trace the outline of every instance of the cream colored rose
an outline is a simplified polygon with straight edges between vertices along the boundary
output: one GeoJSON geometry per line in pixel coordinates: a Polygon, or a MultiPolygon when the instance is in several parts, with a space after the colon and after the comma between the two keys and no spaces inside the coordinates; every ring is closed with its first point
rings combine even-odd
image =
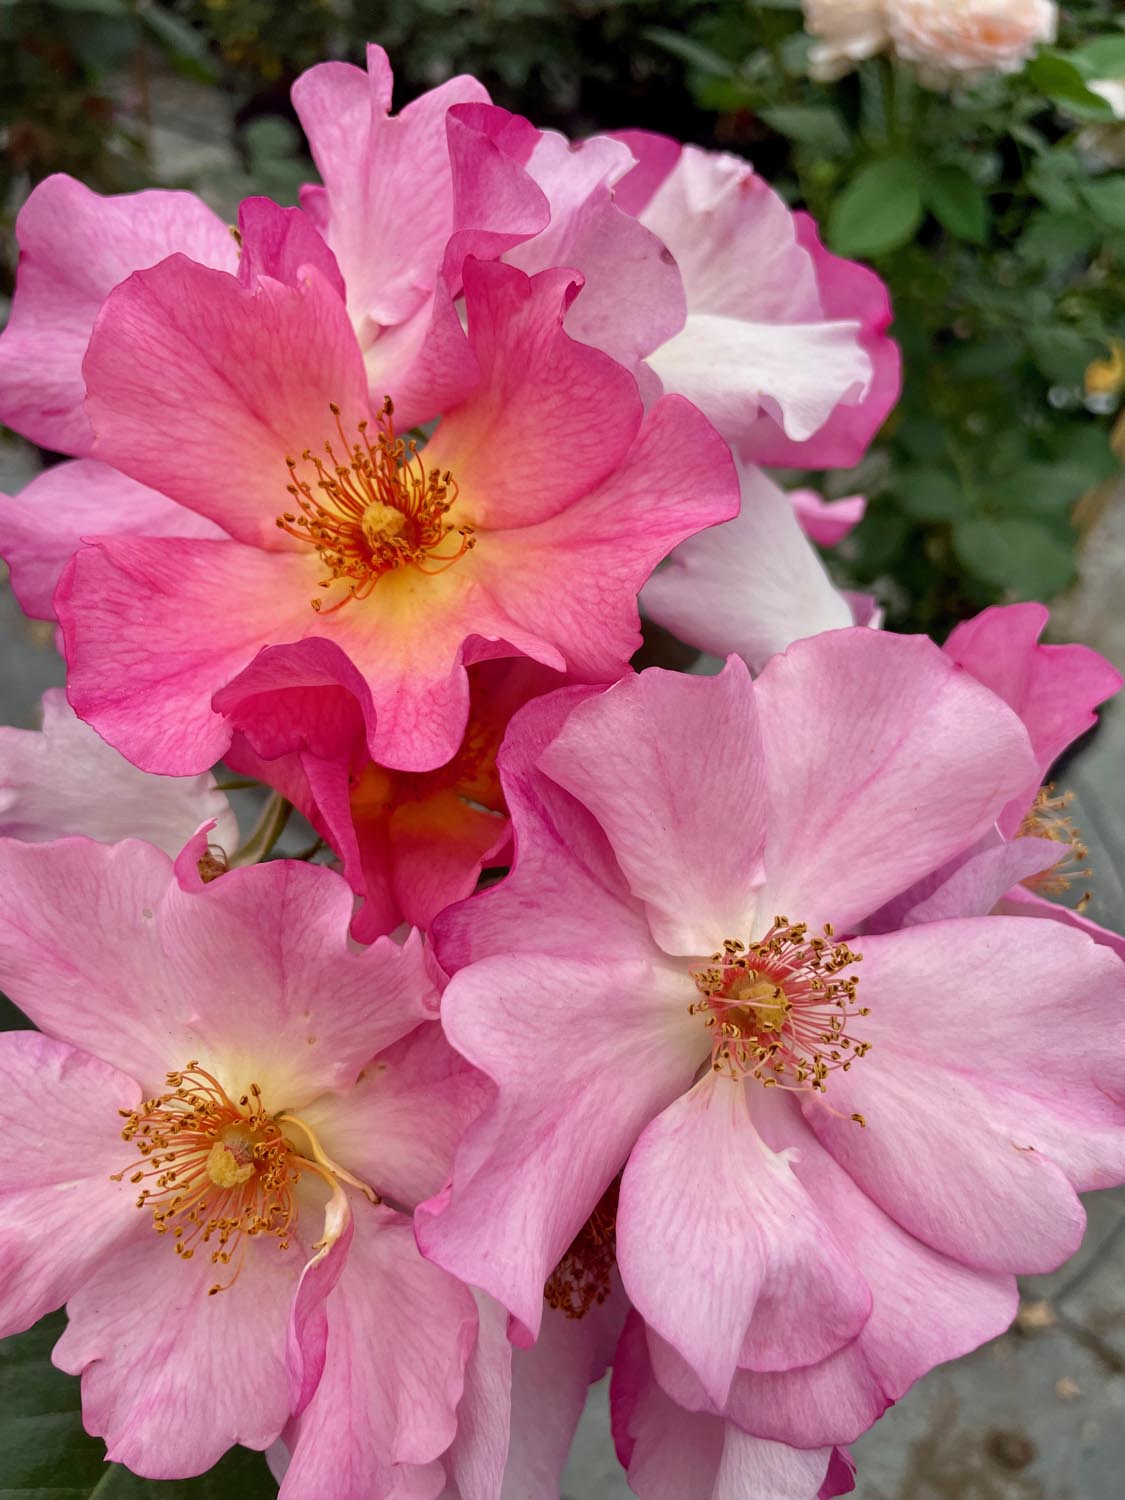
{"type": "Polygon", "coordinates": [[[885,0],[884,8],[889,32],[898,56],[917,65],[923,78],[930,83],[947,82],[958,76],[1018,72],[1040,43],[1054,41],[1057,27],[1057,7],[1053,0],[885,0]]]}
{"type": "Polygon", "coordinates": [[[884,12],[885,0],[804,0],[805,30],[817,40],[809,55],[809,72],[812,77],[825,81],[832,81],[851,71],[855,64],[884,50],[889,41],[884,12]]]}

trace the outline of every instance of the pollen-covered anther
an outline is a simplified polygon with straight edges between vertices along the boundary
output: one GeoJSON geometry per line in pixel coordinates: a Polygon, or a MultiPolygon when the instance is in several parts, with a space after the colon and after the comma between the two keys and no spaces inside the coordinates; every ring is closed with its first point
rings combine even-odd
{"type": "Polygon", "coordinates": [[[766,936],[750,945],[729,938],[706,966],[692,974],[702,998],[689,1006],[712,1032],[712,1070],[736,1081],[752,1078],[766,1086],[823,1094],[829,1074],[836,1069],[846,1071],[870,1049],[870,1043],[855,1039],[847,1029],[852,1020],[870,1014],[857,1003],[858,976],[850,971],[863,957],[835,938],[827,924],[822,936],[810,936],[807,925],[779,916],[766,936]]]}
{"type": "Polygon", "coordinates": [[[290,479],[287,489],[296,506],[278,516],[276,525],[289,535],[314,547],[326,569],[319,587],[331,591],[339,584],[342,597],[326,607],[320,598],[311,600],[313,609],[329,613],[353,599],[368,598],[381,576],[406,565],[430,576],[445,571],[475,546],[472,526],[447,520],[460,494],[450,471],[426,467],[413,439],[399,438],[393,424],[393,403],[387,398],[374,422],[360,421],[355,442],[345,434],[339,406],[329,404],[338,437],[324,441],[323,456],[307,448],[298,459],[286,458],[290,479]]]}
{"type": "MultiPolygon", "coordinates": [[[[1073,793],[1068,792],[1056,795],[1054,782],[1040,788],[1034,803],[1021,824],[1018,836],[1045,839],[1068,847],[1059,861],[1048,869],[1025,878],[1023,885],[1049,898],[1065,895],[1076,881],[1091,879],[1092,869],[1085,865],[1089,851],[1073,821],[1064,811],[1073,801],[1073,793]]],[[[1076,906],[1080,912],[1088,908],[1093,893],[1087,890],[1076,906]]]]}
{"type": "Polygon", "coordinates": [[[616,1221],[620,1181],[616,1178],[603,1195],[590,1217],[582,1227],[552,1273],[544,1288],[544,1298],[549,1307],[574,1320],[582,1319],[594,1306],[604,1303],[610,1293],[616,1256],[616,1221]]]}
{"type": "Polygon", "coordinates": [[[236,1102],[215,1078],[195,1061],[183,1069],[167,1074],[167,1093],[145,1100],[134,1112],[121,1111],[126,1121],[121,1137],[138,1151],[140,1159],[134,1170],[115,1174],[140,1187],[136,1207],[150,1210],[157,1234],[170,1235],[179,1256],[190,1260],[201,1246],[207,1246],[212,1264],[227,1266],[237,1251],[239,1259],[228,1287],[238,1274],[247,1237],[271,1235],[287,1250],[297,1211],[293,1195],[302,1165],[279,1123],[265,1111],[259,1087],[254,1083],[236,1102]]]}

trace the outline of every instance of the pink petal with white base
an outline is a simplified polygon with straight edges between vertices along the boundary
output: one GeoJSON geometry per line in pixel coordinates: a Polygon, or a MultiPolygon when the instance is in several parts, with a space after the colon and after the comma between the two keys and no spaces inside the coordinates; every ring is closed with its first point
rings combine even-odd
{"type": "Polygon", "coordinates": [[[16,231],[21,253],[13,310],[0,342],[0,415],[5,423],[45,448],[80,456],[88,452],[94,434],[83,408],[85,393],[82,362],[98,310],[111,290],[134,272],[179,251],[204,265],[234,270],[238,251],[229,230],[212,210],[190,193],[153,190],[104,198],[61,173],[38,184],[19,213],[16,231]]]}
{"type": "Polygon", "coordinates": [[[632,1488],[642,1500],[743,1500],[752,1495],[768,1496],[770,1500],[812,1500],[846,1492],[840,1487],[825,1488],[833,1451],[828,1449],[801,1450],[753,1437],[719,1417],[686,1411],[667,1397],[652,1374],[642,1322],[633,1314],[615,1360],[613,1383],[614,1436],[632,1488]]]}
{"type": "MultiPolygon", "coordinates": [[[[456,1409],[463,1393],[466,1365],[476,1336],[476,1313],[471,1292],[419,1257],[408,1221],[383,1209],[355,1200],[356,1228],[346,1267],[327,1304],[328,1354],[318,1391],[285,1438],[292,1455],[281,1492],[285,1500],[319,1500],[328,1492],[337,1500],[357,1500],[392,1489],[392,1472],[400,1466],[426,1466],[441,1458],[457,1431],[456,1409]]],[[[416,1476],[420,1484],[404,1493],[437,1496],[442,1488],[441,1470],[434,1475],[416,1476]]]]}
{"type": "Polygon", "coordinates": [[[224,533],[212,522],[101,463],[81,460],[52,466],[29,483],[17,496],[0,495],[0,552],[10,567],[12,588],[24,612],[36,619],[55,619],[53,595],[63,568],[85,538],[112,536],[170,536],[190,538],[220,538],[224,533]]]}
{"type": "Polygon", "coordinates": [[[657,670],[624,679],[608,692],[575,707],[560,733],[539,760],[544,772],[586,806],[606,833],[632,894],[644,901],[652,934],[667,952],[700,957],[721,945],[725,937],[743,930],[763,879],[764,773],[756,705],[745,667],[734,658],[716,681],[657,670]],[[718,804],[706,794],[715,785],[740,787],[739,797],[718,804]],[[662,808],[658,820],[650,815],[655,801],[662,808]],[[627,759],[619,753],[625,743],[633,748],[627,759]],[[681,730],[686,722],[694,727],[690,739],[681,730]]]}
{"type": "Polygon", "coordinates": [[[642,130],[628,129],[611,133],[613,138],[627,145],[634,159],[635,166],[615,184],[615,199],[625,212],[639,216],[650,201],[658,188],[673,170],[684,148],[677,140],[655,133],[642,130]]]}
{"type": "Polygon", "coordinates": [[[456,974],[443,995],[442,1021],[452,1045],[497,1084],[497,1099],[467,1133],[458,1152],[451,1193],[421,1206],[416,1220],[419,1243],[429,1258],[502,1302],[522,1326],[516,1342],[531,1343],[543,1318],[543,1286],[619,1169],[641,1129],[689,1085],[700,1056],[698,1023],[687,1013],[692,985],[685,975],[661,967],[655,948],[652,962],[490,958],[456,974]],[[604,1025],[607,1006],[616,1016],[612,1029],[604,1025]],[[543,1058],[553,1058],[549,1074],[544,1073],[543,1058]]]}
{"type": "Polygon", "coordinates": [[[1025,921],[992,918],[939,923],[863,940],[861,994],[871,1014],[858,1026],[873,1049],[846,1074],[834,1074],[828,1092],[835,1114],[810,1106],[806,1114],[816,1134],[868,1194],[909,1231],[942,1252],[987,1270],[1028,1272],[1052,1270],[1077,1248],[1086,1221],[1075,1191],[1108,1186],[1125,1179],[1125,1028],[1118,1018],[1125,995],[1125,973],[1114,955],[1058,923],[1029,929],[1025,921]],[[864,1114],[868,1128],[858,1131],[845,1118],[852,1110],[864,1114]],[[930,1081],[924,1089],[916,1086],[921,1066],[930,1081]]]}
{"type": "Polygon", "coordinates": [[[1036,774],[1001,819],[1001,830],[1010,836],[1017,830],[1037,789],[1062,751],[1097,722],[1096,707],[1114,695],[1122,686],[1121,674],[1100,654],[1082,645],[1043,645],[1038,640],[1049,620],[1047,608],[1037,602],[993,607],[954,628],[945,645],[945,652],[966,671],[997,693],[1024,720],[1037,762],[1036,774]]]}
{"type": "Polygon", "coordinates": [[[203,822],[213,821],[215,841],[232,853],[238,842],[238,826],[226,798],[217,790],[211,774],[189,779],[157,778],[138,771],[73,714],[61,689],[51,689],[43,696],[43,726],[40,732],[0,727],[0,836],[39,843],[68,834],[81,834],[107,844],[131,837],[144,839],[174,856],[203,822]]]}
{"type": "MultiPolygon", "coordinates": [[[[327,62],[305,71],[293,86],[293,101],[325,188],[321,229],[339,264],[348,288],[348,307],[362,345],[373,350],[376,377],[382,376],[381,334],[426,311],[452,224],[452,185],[445,129],[448,108],[463,103],[489,103],[486,89],[472,77],[456,77],[417,98],[395,118],[391,118],[392,72],[384,49],[368,45],[365,72],[346,63],[327,62]]],[[[377,378],[372,385],[377,399],[384,391],[377,378]]]]}
{"type": "Polygon", "coordinates": [[[0,1336],[22,1331],[62,1304],[104,1260],[116,1254],[138,1230],[134,1187],[109,1181],[130,1159],[120,1135],[120,1112],[136,1107],[142,1091],[130,1077],[60,1042],[30,1031],[9,1031],[0,1038],[0,1072],[3,1076],[2,1126],[6,1147],[0,1170],[0,1336]]]}
{"type": "Polygon", "coordinates": [[[312,1126],[329,1156],[346,1163],[387,1201],[406,1211],[441,1190],[451,1173],[455,1150],[468,1124],[478,1115],[493,1091],[486,1078],[469,1067],[445,1040],[437,1021],[422,1025],[373,1059],[345,1095],[325,1095],[302,1108],[301,1117],[312,1126]]]}
{"type": "Polygon", "coordinates": [[[276,1108],[298,1106],[325,1090],[349,1084],[371,1056],[432,1015],[433,994],[417,936],[401,948],[388,939],[358,953],[349,949],[346,936],[353,898],[343,879],[320,867],[281,861],[234,870],[196,892],[182,891],[167,855],[139,841],[109,846],[76,839],[46,846],[0,841],[0,935],[5,941],[0,976],[3,988],[39,1027],[111,1063],[126,1057],[145,1090],[160,1092],[165,1074],[194,1058],[213,1063],[241,1090],[256,1079],[276,1108]]]}
{"type": "Polygon", "coordinates": [[[107,1261],[69,1298],[67,1328],[55,1348],[53,1362],[68,1373],[82,1376],[83,1423],[88,1432],[105,1438],[108,1458],[149,1479],[177,1478],[204,1472],[236,1443],[263,1450],[278,1437],[288,1417],[289,1395],[284,1356],[286,1315],[303,1258],[298,1246],[281,1252],[272,1237],[247,1242],[242,1275],[219,1296],[207,1296],[216,1271],[205,1254],[185,1263],[171,1256],[168,1245],[149,1233],[107,1261]]]}
{"type": "Polygon", "coordinates": [[[800,642],[769,662],[756,684],[766,761],[770,811],[766,853],[767,882],[759,907],[763,914],[787,913],[815,928],[828,921],[843,932],[922,875],[938,867],[986,831],[1015,790],[1026,783],[1032,762],[1023,725],[1000,700],[952,666],[942,652],[924,637],[893,637],[857,628],[800,642]]]}
{"type": "Polygon", "coordinates": [[[774,421],[760,417],[744,445],[743,456],[765,466],[805,468],[850,468],[858,464],[900,396],[902,385],[902,358],[899,348],[886,333],[894,318],[888,288],[870,268],[831,254],[822,244],[816,222],[803,212],[794,215],[798,244],[812,257],[821,307],[827,319],[859,320],[858,345],[870,362],[872,373],[869,387],[860,403],[839,405],[809,441],[793,442],[774,421]]]}
{"type": "Polygon", "coordinates": [[[177,255],[150,270],[137,273],[110,295],[98,319],[84,364],[89,415],[97,433],[94,455],[221,525],[230,536],[271,549],[292,546],[276,521],[290,507],[288,458],[299,460],[305,449],[320,455],[329,441],[337,454],[349,450],[360,422],[370,415],[360,350],[337,292],[314,267],[307,267],[294,287],[260,276],[252,287],[177,255]]]}
{"type": "Polygon", "coordinates": [[[855,1338],[871,1312],[871,1293],[845,1250],[795,1177],[785,1152],[771,1152],[755,1129],[746,1084],[710,1074],[648,1126],[633,1149],[623,1177],[617,1221],[617,1257],[625,1289],[641,1316],[691,1364],[716,1407],[724,1405],[737,1367],[781,1370],[818,1363],[855,1338]]]}
{"type": "Polygon", "coordinates": [[[834,585],[796,518],[791,500],[758,468],[741,469],[741,511],[735,520],[699,532],[680,545],[664,568],[655,572],[641,593],[644,613],[689,644],[719,657],[735,652],[755,671],[760,671],[771,655],[784,650],[796,639],[852,625],[854,616],[847,601],[834,585]]]}

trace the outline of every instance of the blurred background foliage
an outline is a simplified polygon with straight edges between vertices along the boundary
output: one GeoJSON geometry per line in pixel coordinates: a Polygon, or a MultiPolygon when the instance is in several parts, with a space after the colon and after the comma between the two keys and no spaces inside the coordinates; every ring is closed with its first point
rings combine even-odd
{"type": "Polygon", "coordinates": [[[802,477],[833,496],[864,490],[871,500],[867,519],[829,561],[841,582],[878,591],[893,625],[936,632],[991,601],[1056,595],[1072,581],[1077,533],[1095,514],[1125,446],[1125,122],[1096,84],[1125,80],[1125,12],[1117,0],[1064,3],[1058,42],[1022,73],[941,94],[922,87],[907,68],[876,57],[834,84],[811,82],[799,0],[292,0],[0,0],[0,206],[9,225],[29,187],[53,170],[68,171],[106,192],[170,179],[153,161],[153,118],[170,78],[195,87],[205,115],[208,87],[220,92],[236,149],[229,160],[174,178],[224,205],[253,189],[290,202],[311,173],[288,101],[288,87],[303,69],[328,55],[361,60],[364,41],[377,39],[392,53],[398,104],[456,72],[477,73],[498,102],[575,136],[631,124],[746,155],[794,206],[810,207],[838,252],[871,262],[890,284],[906,366],[904,398],[858,471],[802,477]]]}

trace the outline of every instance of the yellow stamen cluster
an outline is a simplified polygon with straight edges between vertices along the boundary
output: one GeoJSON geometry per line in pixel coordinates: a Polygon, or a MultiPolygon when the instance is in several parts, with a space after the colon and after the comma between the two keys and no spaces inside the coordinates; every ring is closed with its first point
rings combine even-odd
{"type": "Polygon", "coordinates": [[[616,1254],[616,1220],[619,1191],[619,1178],[607,1190],[547,1281],[543,1294],[548,1306],[574,1320],[582,1319],[595,1305],[603,1304],[609,1295],[616,1254]]]}
{"type": "Polygon", "coordinates": [[[121,1138],[134,1145],[142,1158],[135,1170],[114,1176],[142,1186],[136,1207],[151,1209],[156,1232],[171,1235],[178,1255],[190,1260],[200,1246],[209,1246],[211,1263],[226,1266],[237,1251],[239,1263],[230,1281],[209,1288],[215,1294],[237,1278],[246,1237],[275,1235],[282,1250],[288,1249],[297,1211],[292,1192],[300,1176],[293,1150],[277,1121],[264,1112],[259,1085],[253,1084],[235,1103],[211,1073],[190,1061],[184,1069],[167,1074],[168,1092],[144,1101],[136,1111],[120,1111],[126,1121],[121,1138]]]}
{"type": "MultiPolygon", "coordinates": [[[[471,525],[455,526],[445,518],[458,500],[458,487],[449,470],[427,469],[413,440],[397,437],[393,421],[393,404],[388,397],[375,421],[374,432],[367,420],[358,423],[358,440],[352,443],[344,432],[339,407],[330,402],[338,439],[324,441],[324,458],[305,448],[299,460],[286,458],[291,480],[287,487],[297,506],[277,517],[277,526],[289,535],[314,547],[328,571],[318,586],[328,591],[342,584],[344,595],[325,612],[332,612],[352,600],[368,598],[381,576],[405,565],[432,576],[445,570],[476,545],[471,525]],[[300,464],[312,467],[313,478],[301,477],[300,464]],[[452,536],[451,550],[438,551],[452,536]]],[[[314,597],[311,607],[322,611],[325,601],[314,597]]]]}
{"type": "MultiPolygon", "coordinates": [[[[1068,846],[1068,850],[1057,863],[1046,870],[1027,877],[1023,883],[1029,888],[1046,896],[1055,897],[1066,894],[1074,882],[1092,877],[1092,870],[1085,864],[1089,851],[1073,821],[1063,811],[1073,802],[1073,793],[1055,794],[1055,784],[1049,783],[1039,789],[1034,803],[1020,826],[1019,836],[1046,839],[1068,846]]],[[[1093,893],[1086,891],[1076,907],[1080,912],[1088,908],[1093,893]]]]}
{"type": "MultiPolygon", "coordinates": [[[[870,1043],[855,1040],[846,1029],[852,1019],[870,1014],[868,1008],[857,1005],[858,976],[847,972],[862,959],[847,943],[836,941],[831,927],[826,925],[822,936],[810,936],[807,925],[779,915],[764,938],[748,945],[729,938],[707,967],[692,974],[702,999],[691,1004],[690,1013],[703,1015],[712,1033],[712,1069],[736,1081],[750,1077],[766,1086],[824,1094],[828,1075],[837,1068],[846,1071],[870,1050],[870,1043]]],[[[865,1123],[860,1115],[851,1116],[859,1124],[865,1123]]]]}

